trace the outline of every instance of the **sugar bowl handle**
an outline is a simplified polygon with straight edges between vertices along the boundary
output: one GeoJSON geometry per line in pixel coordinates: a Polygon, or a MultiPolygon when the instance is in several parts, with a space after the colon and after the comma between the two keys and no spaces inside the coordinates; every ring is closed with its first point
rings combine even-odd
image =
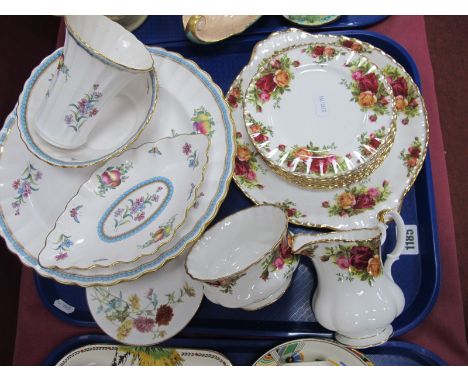
{"type": "Polygon", "coordinates": [[[389,214],[392,218],[396,225],[396,243],[393,251],[386,256],[386,262],[385,260],[383,271],[393,280],[391,269],[394,262],[398,260],[404,248],[405,244],[405,235],[406,231],[405,224],[402,218],[399,213],[393,210],[384,210],[379,213],[378,217],[379,221],[378,226],[382,233],[381,244],[385,243],[387,227],[385,223],[385,216],[389,214]]]}

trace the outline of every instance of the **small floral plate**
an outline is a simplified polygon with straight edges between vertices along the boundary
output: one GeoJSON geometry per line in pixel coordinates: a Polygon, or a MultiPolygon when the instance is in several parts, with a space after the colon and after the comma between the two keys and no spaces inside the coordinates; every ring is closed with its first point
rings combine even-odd
{"type": "Polygon", "coordinates": [[[30,77],[26,82],[19,100],[19,105],[17,110],[18,124],[22,139],[30,152],[40,159],[52,165],[62,167],[85,167],[99,163],[119,154],[135,141],[148,124],[156,107],[158,85],[155,71],[150,71],[147,75],[135,77],[113,101],[101,109],[100,103],[101,93],[99,89],[99,84],[95,84],[92,89],[74,104],[70,105],[72,112],[64,116],[63,129],[73,128],[77,120],[83,121],[88,118],[92,118],[99,114],[99,125],[93,130],[85,144],[73,150],[60,149],[48,143],[40,137],[35,129],[35,115],[41,107],[50,83],[61,68],[61,59],[63,50],[61,47],[51,55],[45,58],[38,67],[34,69],[30,77]]]}
{"type": "Polygon", "coordinates": [[[152,346],[134,346],[103,344],[93,344],[80,347],[70,352],[57,362],[56,366],[232,366],[231,362],[222,354],[210,350],[198,349],[171,348],[152,346]]]}
{"type": "MultiPolygon", "coordinates": [[[[378,212],[385,209],[400,209],[405,196],[413,184],[423,164],[428,147],[429,129],[424,101],[417,86],[401,65],[383,51],[367,43],[337,35],[315,35],[296,29],[290,29],[274,33],[256,45],[251,60],[235,80],[227,94],[226,98],[231,107],[232,113],[236,126],[237,149],[234,180],[247,197],[257,204],[268,203],[276,204],[286,210],[291,223],[310,227],[340,229],[371,227],[376,225],[378,212]],[[309,44],[314,49],[318,46],[332,45],[338,48],[347,48],[358,52],[367,57],[379,67],[393,91],[397,113],[397,128],[392,148],[379,168],[368,177],[351,185],[333,190],[301,188],[273,172],[256,151],[249,138],[243,115],[243,99],[248,85],[255,74],[259,63],[264,59],[290,46],[309,44]]],[[[377,148],[380,144],[378,132],[360,137],[363,144],[377,148]]]]}
{"type": "Polygon", "coordinates": [[[245,94],[244,111],[245,123],[252,143],[265,161],[276,171],[301,185],[317,188],[334,188],[358,181],[372,173],[385,158],[393,142],[395,131],[395,121],[394,100],[390,86],[377,66],[358,52],[331,44],[315,43],[289,46],[258,63],[257,72],[251,80],[245,94]],[[375,134],[379,145],[376,149],[362,140],[371,134],[375,134]]]}
{"type": "Polygon", "coordinates": [[[341,17],[338,15],[283,15],[286,19],[296,24],[304,26],[315,27],[331,23],[335,21],[341,17]]]}
{"type": "Polygon", "coordinates": [[[334,341],[314,338],[306,338],[287,342],[277,346],[260,357],[254,364],[254,366],[275,366],[292,365],[299,366],[303,364],[311,365],[315,364],[319,365],[340,366],[373,366],[373,363],[363,354],[353,349],[348,348],[334,341]]]}
{"type": "Polygon", "coordinates": [[[121,155],[111,160],[92,174],[89,180],[82,185],[75,196],[67,204],[64,211],[57,220],[54,229],[48,234],[45,245],[39,255],[39,263],[42,267],[63,269],[74,268],[87,269],[98,266],[106,267],[121,262],[131,262],[140,257],[155,253],[163,244],[170,241],[179,227],[184,223],[188,211],[194,204],[197,190],[202,182],[208,157],[209,141],[207,137],[201,134],[186,134],[144,144],[121,155]]]}
{"type": "Polygon", "coordinates": [[[184,268],[185,256],[180,256],[157,271],[144,276],[137,280],[123,283],[108,287],[90,287],[86,289],[86,294],[89,308],[96,322],[105,333],[120,342],[132,345],[154,345],[170,338],[182,330],[190,321],[197,311],[203,298],[203,288],[201,283],[190,278],[184,268]]]}

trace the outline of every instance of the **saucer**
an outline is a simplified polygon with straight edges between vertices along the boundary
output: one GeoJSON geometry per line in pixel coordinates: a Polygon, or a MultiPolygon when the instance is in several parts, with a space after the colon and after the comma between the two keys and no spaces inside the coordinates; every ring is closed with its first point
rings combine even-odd
{"type": "Polygon", "coordinates": [[[262,158],[273,170],[300,185],[316,188],[338,188],[359,181],[373,172],[385,158],[392,145],[395,134],[395,106],[392,89],[377,66],[358,52],[331,44],[317,43],[290,46],[259,62],[245,94],[244,105],[244,118],[250,140],[262,158]],[[364,137],[375,135],[376,145],[365,144],[364,137]]]}
{"type": "Polygon", "coordinates": [[[254,366],[280,366],[294,364],[300,367],[301,363],[308,364],[312,362],[326,362],[331,365],[340,366],[373,366],[373,364],[366,356],[359,352],[341,345],[334,341],[314,338],[307,338],[286,342],[273,348],[259,358],[254,364],[254,366]]]}
{"type": "Polygon", "coordinates": [[[208,158],[209,141],[206,136],[199,134],[186,134],[144,144],[136,148],[128,150],[96,170],[68,203],[46,240],[46,244],[39,255],[39,263],[42,267],[65,269],[77,268],[82,269],[111,266],[121,262],[127,263],[154,253],[163,245],[170,241],[179,227],[183,224],[189,210],[194,204],[197,190],[201,183],[208,158]]]}
{"type": "MultiPolygon", "coordinates": [[[[362,228],[376,225],[378,212],[385,209],[400,209],[403,199],[413,184],[424,162],[427,150],[429,135],[427,115],[423,99],[417,86],[401,65],[381,50],[367,43],[337,35],[314,35],[295,29],[274,33],[256,45],[250,62],[237,77],[228,92],[226,98],[231,108],[237,131],[237,150],[234,180],[247,197],[257,204],[272,203],[285,209],[291,223],[310,227],[340,229],[362,228]],[[392,87],[397,109],[397,127],[394,142],[388,155],[379,168],[367,178],[362,181],[349,186],[332,190],[316,190],[306,189],[293,184],[274,173],[257,152],[251,143],[245,126],[242,109],[243,96],[259,64],[264,58],[272,56],[275,52],[294,45],[319,43],[330,44],[358,51],[367,57],[378,66],[392,87]]],[[[370,144],[374,136],[362,137],[365,144],[370,144]]]]}
{"type": "Polygon", "coordinates": [[[82,286],[107,285],[135,279],[162,266],[166,261],[183,253],[192,242],[197,239],[216,214],[227,193],[234,166],[234,129],[229,109],[218,86],[212,81],[211,77],[194,63],[175,53],[159,48],[149,48],[158,67],[159,85],[158,107],[169,112],[156,114],[134,146],[158,140],[172,135],[196,132],[210,137],[209,157],[203,183],[199,189],[196,202],[190,210],[184,223],[178,230],[171,241],[162,247],[154,255],[138,259],[131,263],[87,270],[58,270],[39,267],[37,259],[46,237],[68,202],[76,193],[81,184],[87,181],[97,166],[78,168],[64,168],[53,166],[41,161],[30,152],[22,141],[16,123],[16,110],[7,117],[0,136],[0,233],[4,238],[10,251],[16,254],[23,264],[32,268],[41,275],[65,284],[77,284],[82,286]],[[27,188],[26,194],[13,187],[16,179],[27,178],[27,169],[31,164],[34,168],[32,176],[36,183],[35,190],[27,188]],[[51,201],[49,189],[54,191],[54,204],[51,201]]]}
{"type": "Polygon", "coordinates": [[[176,335],[188,324],[197,311],[203,298],[203,289],[200,283],[190,278],[185,271],[184,265],[185,257],[180,256],[167,264],[162,268],[135,281],[121,283],[110,287],[92,287],[85,289],[89,308],[96,322],[105,333],[119,342],[131,345],[153,345],[164,341],[176,335]]]}
{"type": "Polygon", "coordinates": [[[57,66],[64,49],[60,48],[44,59],[38,67],[34,69],[30,77],[26,82],[19,100],[18,113],[18,125],[21,133],[21,137],[30,152],[43,161],[55,166],[64,167],[81,167],[90,166],[107,160],[121,153],[132,143],[136,140],[147,125],[151,118],[156,105],[158,87],[156,75],[154,70],[137,77],[132,81],[117,95],[112,103],[108,103],[101,112],[99,124],[91,133],[84,145],[72,150],[64,150],[49,144],[39,136],[34,126],[34,118],[35,114],[42,104],[50,82],[56,74],[57,66]]]}
{"type": "Polygon", "coordinates": [[[121,345],[99,344],[93,344],[80,347],[70,352],[57,362],[56,366],[232,366],[231,362],[222,354],[211,350],[176,348],[171,348],[150,346],[144,347],[136,347],[121,345]]]}

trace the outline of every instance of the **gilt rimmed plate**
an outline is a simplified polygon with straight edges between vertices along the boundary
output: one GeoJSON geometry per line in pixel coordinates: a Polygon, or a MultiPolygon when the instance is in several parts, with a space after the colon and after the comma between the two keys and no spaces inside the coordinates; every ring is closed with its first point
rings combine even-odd
{"type": "MultiPolygon", "coordinates": [[[[417,86],[401,65],[381,50],[367,43],[337,35],[314,35],[295,29],[274,33],[256,45],[250,62],[234,81],[226,97],[231,107],[236,125],[237,150],[234,180],[248,198],[257,204],[266,203],[277,204],[287,211],[290,222],[303,226],[339,229],[346,229],[376,226],[378,212],[384,209],[401,208],[404,197],[412,185],[423,164],[427,149],[429,135],[427,115],[423,99],[417,86]],[[343,188],[332,190],[312,190],[299,187],[285,180],[274,173],[255,150],[247,135],[242,110],[242,99],[248,85],[260,61],[289,46],[300,44],[332,44],[357,51],[366,56],[380,68],[393,90],[397,112],[397,127],[394,142],[388,156],[374,173],[362,181],[343,188]]],[[[377,145],[374,134],[363,138],[363,142],[370,145],[377,145]]]]}
{"type": "Polygon", "coordinates": [[[123,281],[135,279],[164,265],[166,261],[179,255],[199,236],[214,217],[226,195],[234,166],[234,131],[230,111],[218,86],[214,84],[210,76],[195,64],[179,55],[160,48],[149,48],[158,68],[159,83],[158,104],[165,113],[156,113],[134,146],[177,134],[197,132],[208,136],[211,141],[205,179],[197,194],[197,199],[187,218],[169,243],[165,245],[155,254],[128,264],[118,264],[112,267],[67,271],[43,268],[38,265],[37,258],[46,237],[67,203],[75,194],[81,184],[86,181],[96,168],[92,167],[66,169],[46,164],[30,153],[21,140],[16,124],[15,114],[11,114],[6,120],[0,139],[0,219],[1,233],[11,251],[15,253],[24,264],[33,268],[41,275],[65,284],[77,284],[83,286],[116,284],[123,281]],[[18,178],[21,182],[34,180],[33,189],[26,186],[26,192],[21,192],[12,185],[18,178]],[[53,195],[54,203],[50,203],[50,195],[53,195]]]}
{"type": "Polygon", "coordinates": [[[203,298],[203,288],[201,283],[190,278],[184,268],[185,256],[181,256],[166,264],[162,269],[144,276],[137,280],[121,283],[111,286],[90,287],[85,289],[89,309],[95,321],[105,333],[120,342],[132,345],[153,345],[164,341],[172,337],[182,330],[190,321],[197,311],[203,298]]]}
{"type": "Polygon", "coordinates": [[[39,255],[39,265],[48,268],[69,269],[73,268],[86,269],[99,266],[104,267],[133,261],[138,258],[153,254],[163,245],[170,241],[179,227],[183,224],[189,210],[194,205],[196,192],[203,180],[203,176],[208,159],[209,139],[201,134],[181,134],[181,135],[143,144],[136,148],[128,150],[96,170],[68,203],[64,211],[55,224],[54,229],[48,234],[45,245],[39,255]]]}
{"type": "Polygon", "coordinates": [[[98,344],[93,344],[80,347],[72,351],[67,354],[57,362],[56,366],[232,366],[231,362],[221,353],[209,350],[201,349],[172,348],[152,346],[137,347],[122,345],[98,344]]]}
{"type": "Polygon", "coordinates": [[[377,66],[357,51],[324,43],[308,44],[289,46],[260,61],[245,93],[244,106],[244,116],[249,138],[263,159],[275,171],[298,184],[315,188],[336,188],[361,180],[373,172],[385,158],[393,142],[395,131],[395,121],[394,100],[391,87],[377,66]],[[364,138],[372,134],[376,135],[377,147],[365,143],[364,138]]]}
{"type": "Polygon", "coordinates": [[[267,352],[258,359],[253,366],[272,366],[295,365],[299,366],[305,364],[311,365],[316,364],[334,366],[373,366],[373,363],[363,354],[353,349],[350,349],[334,341],[314,338],[301,339],[290,341],[277,346],[267,352]]]}
{"type": "Polygon", "coordinates": [[[62,167],[86,167],[102,162],[121,153],[136,140],[149,123],[156,106],[158,87],[156,74],[154,70],[145,75],[138,76],[127,85],[101,112],[99,124],[91,133],[84,145],[72,150],[66,150],[58,148],[41,139],[34,127],[34,117],[41,106],[49,85],[49,81],[56,75],[57,65],[64,48],[60,48],[44,59],[39,66],[34,69],[30,77],[26,82],[19,100],[18,112],[18,124],[23,141],[32,154],[51,165],[62,167]]]}

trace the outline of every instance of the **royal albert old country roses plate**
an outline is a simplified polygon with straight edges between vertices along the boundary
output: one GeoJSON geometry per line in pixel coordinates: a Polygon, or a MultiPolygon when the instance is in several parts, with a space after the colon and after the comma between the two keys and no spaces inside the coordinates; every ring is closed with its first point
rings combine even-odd
{"type": "Polygon", "coordinates": [[[223,98],[221,90],[214,84],[209,75],[192,62],[175,53],[159,48],[148,48],[152,53],[158,72],[159,89],[158,96],[158,107],[165,113],[156,113],[133,147],[177,134],[197,132],[210,138],[209,158],[203,183],[197,193],[197,200],[190,210],[184,223],[178,230],[171,241],[160,248],[154,255],[140,258],[129,264],[123,263],[104,268],[96,267],[89,270],[64,270],[43,268],[39,266],[37,259],[46,237],[68,202],[96,168],[92,167],[66,169],[49,165],[35,157],[23,144],[16,126],[15,112],[6,119],[0,138],[0,219],[1,233],[11,251],[15,253],[24,264],[33,268],[41,275],[66,284],[77,284],[82,286],[99,285],[108,285],[137,278],[161,267],[170,259],[180,255],[203,231],[215,215],[227,192],[234,165],[234,131],[229,108],[223,98]],[[25,187],[14,187],[16,179],[30,184],[25,187]],[[54,203],[50,203],[52,194],[54,203]]]}
{"type": "Polygon", "coordinates": [[[316,188],[336,188],[362,179],[374,171],[385,158],[393,142],[395,130],[394,100],[391,87],[377,67],[358,52],[345,48],[322,44],[305,44],[288,47],[261,61],[247,89],[244,104],[244,118],[252,144],[272,169],[300,185],[316,188]],[[363,140],[372,133],[380,144],[376,149],[363,140]]]}
{"type": "Polygon", "coordinates": [[[83,346],[68,353],[57,362],[56,366],[231,366],[231,362],[222,354],[210,350],[198,349],[171,348],[152,346],[147,346],[143,347],[139,346],[113,345],[112,344],[95,344],[83,346]]]}
{"type": "MultiPolygon", "coordinates": [[[[348,229],[373,226],[377,224],[377,213],[382,210],[400,208],[404,197],[412,185],[423,164],[427,149],[429,135],[428,130],[427,114],[423,99],[417,86],[401,65],[383,51],[367,43],[337,35],[314,35],[295,29],[274,33],[256,45],[249,63],[234,81],[226,97],[231,107],[236,126],[237,150],[234,180],[248,198],[258,204],[265,203],[277,204],[287,211],[290,222],[303,226],[339,229],[348,229]],[[388,155],[379,168],[364,180],[345,187],[332,190],[318,190],[306,189],[295,185],[274,173],[256,151],[250,141],[244,121],[242,99],[259,63],[264,59],[287,47],[308,44],[313,47],[329,45],[358,51],[379,67],[393,91],[397,113],[397,127],[394,142],[388,155]]],[[[380,143],[378,132],[361,137],[363,144],[378,148],[380,143]]],[[[378,129],[378,119],[375,123],[378,129]]]]}
{"type": "Polygon", "coordinates": [[[39,255],[39,262],[42,267],[63,269],[74,268],[87,269],[97,266],[108,266],[121,262],[130,262],[142,256],[148,256],[156,251],[164,244],[170,241],[179,227],[183,224],[189,209],[194,205],[197,187],[202,183],[209,145],[209,139],[201,134],[185,134],[141,145],[137,148],[128,150],[121,155],[109,161],[93,173],[88,181],[81,186],[76,196],[71,199],[58,219],[54,228],[47,237],[45,246],[39,255]]]}
{"type": "Polygon", "coordinates": [[[167,264],[161,269],[136,280],[105,287],[90,287],[86,289],[87,302],[91,313],[96,322],[105,333],[120,342],[133,345],[150,345],[160,343],[175,335],[185,327],[195,314],[199,307],[203,297],[203,288],[201,283],[190,278],[184,267],[185,256],[180,256],[167,264]]]}

